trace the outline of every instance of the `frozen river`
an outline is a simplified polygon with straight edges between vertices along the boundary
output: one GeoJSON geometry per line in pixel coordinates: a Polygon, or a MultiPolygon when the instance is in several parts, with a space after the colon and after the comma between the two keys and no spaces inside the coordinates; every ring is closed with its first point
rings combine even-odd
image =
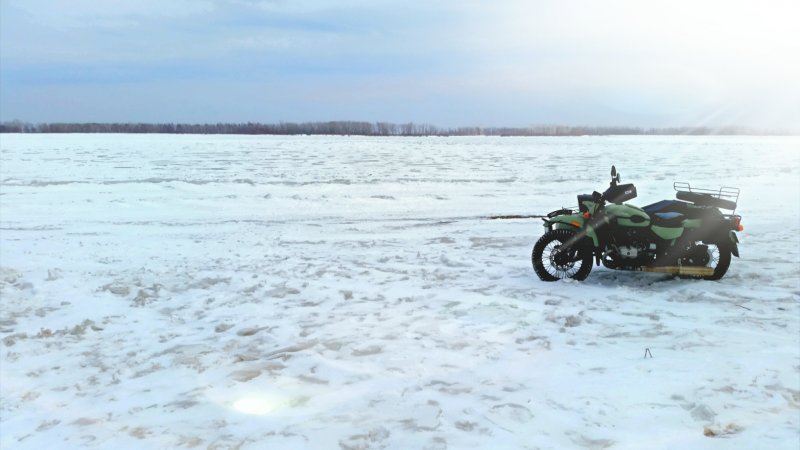
{"type": "Polygon", "coordinates": [[[377,138],[162,135],[4,135],[0,135],[0,394],[0,446],[4,449],[78,448],[345,449],[388,448],[798,449],[800,431],[800,137],[377,138]],[[530,250],[543,231],[540,219],[490,220],[490,216],[542,214],[577,203],[574,196],[606,188],[612,163],[638,190],[637,206],[674,197],[673,181],[687,181],[698,187],[740,186],[739,214],[743,215],[740,254],[719,283],[596,268],[585,282],[541,283],[530,268],[530,250]]]}

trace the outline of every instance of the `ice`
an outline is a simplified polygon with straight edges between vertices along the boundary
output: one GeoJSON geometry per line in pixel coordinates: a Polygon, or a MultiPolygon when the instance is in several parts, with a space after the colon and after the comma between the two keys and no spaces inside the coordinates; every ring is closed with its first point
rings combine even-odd
{"type": "Polygon", "coordinates": [[[0,369],[0,448],[59,448],[391,448],[751,448],[796,449],[800,443],[800,143],[797,137],[745,137],[405,138],[146,135],[20,135],[0,134],[0,338],[3,342],[0,369]],[[575,195],[605,189],[612,163],[639,191],[638,206],[673,197],[672,181],[688,181],[700,187],[739,186],[742,190],[737,213],[743,215],[740,252],[723,280],[711,282],[595,268],[585,282],[540,283],[530,265],[530,249],[543,231],[539,218],[494,220],[488,217],[541,214],[576,203],[575,195]]]}

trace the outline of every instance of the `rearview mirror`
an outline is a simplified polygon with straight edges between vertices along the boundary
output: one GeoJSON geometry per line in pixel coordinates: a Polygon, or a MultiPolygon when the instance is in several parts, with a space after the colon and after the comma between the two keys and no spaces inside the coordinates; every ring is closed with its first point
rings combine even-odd
{"type": "Polygon", "coordinates": [[[611,172],[611,177],[614,178],[617,174],[617,173],[616,169],[614,165],[612,165],[611,172]]]}

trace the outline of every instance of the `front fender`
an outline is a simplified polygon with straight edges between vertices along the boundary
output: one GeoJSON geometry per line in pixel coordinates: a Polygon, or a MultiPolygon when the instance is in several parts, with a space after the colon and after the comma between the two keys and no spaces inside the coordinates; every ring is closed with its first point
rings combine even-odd
{"type": "Polygon", "coordinates": [[[599,241],[593,227],[587,225],[586,220],[581,213],[576,213],[572,214],[565,214],[556,216],[551,218],[543,219],[546,227],[552,230],[559,229],[565,229],[574,231],[585,234],[585,236],[591,239],[593,247],[599,247],[599,241]]]}
{"type": "Polygon", "coordinates": [[[574,214],[565,214],[546,219],[545,221],[550,229],[569,229],[574,231],[583,227],[584,219],[581,214],[576,213],[574,214]]]}

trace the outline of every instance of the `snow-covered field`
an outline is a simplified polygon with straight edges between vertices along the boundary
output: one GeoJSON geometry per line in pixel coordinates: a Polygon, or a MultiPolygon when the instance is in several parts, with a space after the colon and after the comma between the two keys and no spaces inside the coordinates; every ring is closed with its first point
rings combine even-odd
{"type": "Polygon", "coordinates": [[[800,137],[389,138],[114,135],[5,135],[0,135],[0,230],[1,448],[417,449],[426,448],[798,449],[800,435],[800,137]],[[543,230],[540,219],[489,220],[492,215],[539,214],[576,203],[575,195],[606,188],[611,163],[639,190],[639,206],[674,196],[672,181],[687,181],[703,187],[741,186],[738,214],[743,215],[740,253],[721,282],[709,282],[595,268],[586,282],[542,283],[530,268],[530,249],[543,230]]]}

